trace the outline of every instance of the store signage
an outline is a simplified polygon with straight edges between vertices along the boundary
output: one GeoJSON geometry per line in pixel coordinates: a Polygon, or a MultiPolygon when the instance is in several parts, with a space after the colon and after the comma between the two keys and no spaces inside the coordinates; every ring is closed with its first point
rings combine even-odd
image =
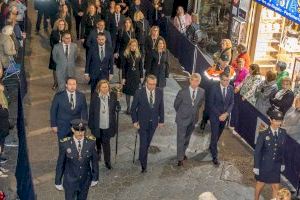
{"type": "Polygon", "coordinates": [[[255,0],[259,3],[269,8],[282,15],[299,24],[300,24],[300,1],[298,0],[255,0]]]}

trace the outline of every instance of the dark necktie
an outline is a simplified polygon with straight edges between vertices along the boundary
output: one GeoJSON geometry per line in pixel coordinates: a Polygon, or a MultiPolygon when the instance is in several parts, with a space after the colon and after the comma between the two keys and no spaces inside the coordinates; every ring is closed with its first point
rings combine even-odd
{"type": "Polygon", "coordinates": [[[103,47],[101,47],[100,54],[100,60],[103,61],[104,56],[104,52],[103,47]]]}
{"type": "Polygon", "coordinates": [[[154,91],[150,91],[150,107],[153,108],[153,93],[152,92],[154,91]]]}
{"type": "Polygon", "coordinates": [[[278,132],[276,130],[274,133],[275,141],[279,140],[278,139],[278,132]]]}
{"type": "Polygon", "coordinates": [[[65,55],[68,60],[68,56],[69,52],[68,54],[69,50],[69,45],[66,45],[65,54],[65,55]]]}
{"type": "Polygon", "coordinates": [[[224,100],[226,97],[226,89],[227,88],[223,87],[223,92],[222,90],[223,96],[224,100]]]}
{"type": "Polygon", "coordinates": [[[192,97],[192,104],[194,107],[195,95],[195,90],[193,90],[192,97]]]}
{"type": "Polygon", "coordinates": [[[81,145],[81,141],[78,141],[78,156],[80,160],[81,158],[81,152],[82,146],[81,145]]]}
{"type": "Polygon", "coordinates": [[[74,101],[73,94],[70,94],[70,99],[71,107],[72,111],[75,107],[74,101]]]}

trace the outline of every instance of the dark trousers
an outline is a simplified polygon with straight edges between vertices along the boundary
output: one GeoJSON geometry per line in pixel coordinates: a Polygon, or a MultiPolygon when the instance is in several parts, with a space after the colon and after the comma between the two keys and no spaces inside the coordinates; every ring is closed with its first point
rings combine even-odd
{"type": "Polygon", "coordinates": [[[152,121],[151,123],[150,121],[148,127],[144,127],[139,130],[140,140],[139,157],[139,159],[141,163],[142,168],[146,169],[147,167],[148,154],[148,150],[150,146],[152,139],[156,129],[156,125],[154,128],[152,121]]]}
{"type": "Polygon", "coordinates": [[[65,200],[86,200],[87,198],[90,185],[91,181],[89,179],[87,180],[86,181],[83,185],[82,184],[79,190],[72,188],[73,187],[64,188],[65,190],[65,200]]]}
{"type": "Polygon", "coordinates": [[[218,152],[217,147],[218,141],[223,131],[226,124],[227,120],[226,120],[222,122],[217,119],[212,119],[212,116],[210,120],[211,126],[211,135],[210,150],[213,159],[217,159],[218,157],[218,152]]]}
{"type": "Polygon", "coordinates": [[[111,155],[110,138],[110,132],[109,134],[108,129],[100,129],[100,137],[98,138],[96,138],[96,142],[97,150],[100,157],[101,153],[101,148],[103,149],[104,159],[105,163],[110,163],[111,161],[111,155]]]}
{"type": "Polygon", "coordinates": [[[40,29],[40,27],[42,19],[43,17],[43,27],[45,30],[48,29],[48,25],[47,18],[48,18],[46,10],[42,9],[39,9],[37,15],[36,30],[37,31],[41,30],[40,29]]]}
{"type": "Polygon", "coordinates": [[[75,16],[73,17],[75,17],[76,29],[77,39],[80,39],[80,28],[82,17],[77,15],[75,16]]]}

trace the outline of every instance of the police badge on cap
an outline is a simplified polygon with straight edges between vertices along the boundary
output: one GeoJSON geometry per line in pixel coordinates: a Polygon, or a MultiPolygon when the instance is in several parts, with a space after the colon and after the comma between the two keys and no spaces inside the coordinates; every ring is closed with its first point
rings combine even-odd
{"type": "Polygon", "coordinates": [[[71,124],[74,129],[74,130],[79,131],[84,131],[86,130],[87,122],[85,120],[79,119],[75,119],[71,121],[71,124]]]}
{"type": "Polygon", "coordinates": [[[279,120],[283,120],[284,117],[282,112],[279,111],[275,109],[273,110],[268,111],[268,116],[269,114],[270,119],[279,120]]]}

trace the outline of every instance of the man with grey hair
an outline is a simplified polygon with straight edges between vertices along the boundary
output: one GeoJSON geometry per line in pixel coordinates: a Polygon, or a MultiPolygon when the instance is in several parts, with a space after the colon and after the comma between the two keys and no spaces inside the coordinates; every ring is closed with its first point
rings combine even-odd
{"type": "Polygon", "coordinates": [[[197,200],[217,200],[217,198],[215,197],[213,193],[209,192],[205,192],[199,195],[199,199],[197,200]]]}
{"type": "Polygon", "coordinates": [[[198,121],[199,114],[199,110],[204,101],[205,97],[205,91],[201,88],[198,87],[201,81],[201,76],[197,73],[193,73],[190,78],[190,83],[189,87],[184,88],[179,91],[174,102],[174,107],[176,111],[177,135],[177,152],[178,166],[183,166],[183,160],[187,160],[186,151],[188,147],[192,133],[195,127],[195,125],[198,121]]]}

